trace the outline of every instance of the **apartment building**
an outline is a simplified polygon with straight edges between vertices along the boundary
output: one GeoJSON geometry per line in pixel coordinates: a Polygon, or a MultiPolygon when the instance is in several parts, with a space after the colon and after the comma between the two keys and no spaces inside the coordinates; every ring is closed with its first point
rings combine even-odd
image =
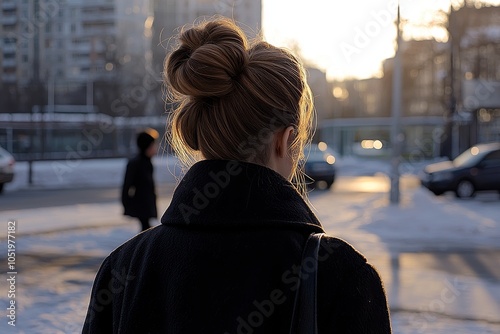
{"type": "Polygon", "coordinates": [[[16,99],[16,92],[14,88],[16,83],[17,75],[18,59],[16,51],[16,40],[15,36],[18,28],[18,5],[16,0],[0,0],[0,79],[1,95],[5,98],[0,98],[0,104],[2,109],[3,109],[13,104],[16,99]]]}
{"type": "MultiPolygon", "coordinates": [[[[405,144],[426,156],[441,155],[453,158],[472,145],[482,142],[500,141],[500,6],[486,6],[479,8],[466,5],[460,8],[452,10],[448,17],[448,26],[449,40],[445,43],[432,40],[404,40],[401,45],[402,79],[402,103],[401,110],[402,122],[409,124],[410,117],[420,124],[404,125],[405,137],[405,144]]],[[[334,115],[339,118],[360,117],[391,117],[393,83],[394,57],[383,61],[383,77],[379,79],[357,80],[334,83],[334,115]]]]}
{"type": "MultiPolygon", "coordinates": [[[[446,113],[449,93],[449,81],[448,74],[450,66],[449,63],[449,46],[445,43],[438,42],[434,40],[409,40],[401,42],[402,75],[403,86],[402,97],[402,116],[441,116],[446,113]]],[[[381,109],[387,117],[391,115],[391,111],[393,84],[394,57],[384,61],[383,67],[382,90],[383,99],[381,99],[382,107],[381,109]]]]}
{"type": "Polygon", "coordinates": [[[218,14],[234,18],[249,35],[253,36],[258,33],[261,23],[261,2],[252,0],[11,0],[0,0],[0,144],[5,146],[20,159],[40,159],[62,157],[79,150],[81,143],[89,143],[88,133],[101,132],[103,136],[90,152],[82,152],[87,158],[93,156],[117,156],[129,154],[135,126],[158,126],[165,121],[165,103],[162,91],[162,65],[167,52],[167,43],[178,27],[202,17],[218,14]],[[101,131],[102,120],[111,125],[105,132],[101,131]],[[120,116],[131,116],[126,120],[120,116]]]}
{"type": "Polygon", "coordinates": [[[152,21],[149,1],[143,0],[0,0],[0,46],[0,81],[2,105],[7,106],[5,112],[28,111],[34,105],[73,105],[94,104],[94,99],[99,97],[99,82],[110,82],[119,78],[127,78],[126,71],[144,71],[150,46],[150,27],[147,23],[152,21]]]}
{"type": "Polygon", "coordinates": [[[215,15],[221,15],[234,19],[249,37],[254,37],[260,34],[262,18],[262,7],[261,0],[152,0],[154,17],[152,47],[154,68],[161,70],[165,56],[172,47],[172,36],[176,35],[181,27],[215,15]]]}
{"type": "Polygon", "coordinates": [[[456,101],[456,115],[454,124],[455,132],[459,134],[460,139],[452,149],[456,153],[471,145],[479,142],[500,141],[500,9],[500,5],[480,8],[464,7],[450,14],[450,31],[453,48],[455,86],[454,89],[456,101]]]}

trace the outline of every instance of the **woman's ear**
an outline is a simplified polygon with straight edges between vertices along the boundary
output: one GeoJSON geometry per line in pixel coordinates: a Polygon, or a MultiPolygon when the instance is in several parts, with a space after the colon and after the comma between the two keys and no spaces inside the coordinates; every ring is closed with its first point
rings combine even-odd
{"type": "Polygon", "coordinates": [[[289,143],[293,136],[294,128],[293,126],[289,126],[276,134],[276,152],[278,156],[278,157],[283,158],[285,157],[288,151],[289,143]]]}

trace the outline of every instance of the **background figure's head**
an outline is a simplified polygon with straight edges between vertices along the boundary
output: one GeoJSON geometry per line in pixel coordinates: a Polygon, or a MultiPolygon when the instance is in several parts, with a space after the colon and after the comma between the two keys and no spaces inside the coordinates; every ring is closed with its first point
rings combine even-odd
{"type": "Polygon", "coordinates": [[[151,128],[146,128],[138,133],[136,138],[136,142],[140,153],[145,155],[150,158],[154,156],[157,152],[157,140],[159,137],[159,133],[155,130],[151,128]]]}
{"type": "Polygon", "coordinates": [[[170,141],[174,150],[182,161],[188,163],[193,161],[197,154],[207,159],[228,159],[258,163],[275,169],[288,179],[292,179],[297,169],[297,163],[303,155],[303,148],[310,136],[313,107],[311,93],[306,81],[304,69],[298,59],[287,50],[273,46],[263,41],[256,41],[250,45],[241,29],[228,19],[221,18],[212,20],[182,32],[179,37],[179,47],[169,55],[165,63],[165,80],[177,106],[171,117],[170,141]],[[288,160],[290,167],[288,171],[278,166],[282,158],[288,160]]]}

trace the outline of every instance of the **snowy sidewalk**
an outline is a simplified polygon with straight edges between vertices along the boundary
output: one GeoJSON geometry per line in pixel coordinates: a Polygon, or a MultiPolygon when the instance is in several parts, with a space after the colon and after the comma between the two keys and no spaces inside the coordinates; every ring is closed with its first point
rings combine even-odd
{"type": "MultiPolygon", "coordinates": [[[[383,163],[361,163],[362,172],[355,171],[356,161],[344,171],[340,164],[340,176],[332,191],[311,193],[311,201],[318,216],[329,233],[344,239],[359,249],[380,272],[386,287],[393,316],[394,333],[414,334],[421,333],[500,333],[500,280],[482,277],[473,269],[482,266],[479,256],[476,264],[466,262],[471,253],[487,250],[500,250],[500,201],[497,194],[483,194],[472,200],[458,200],[451,196],[436,197],[424,189],[416,187],[403,191],[400,205],[389,205],[387,193],[366,189],[361,193],[350,193],[346,190],[352,177],[358,175],[377,175],[372,178],[388,185],[386,177],[376,173],[385,172],[383,163]],[[441,267],[440,252],[446,255],[451,252],[446,264],[458,271],[451,271],[441,267]],[[470,270],[471,274],[462,273],[464,266],[470,270]]],[[[22,243],[27,251],[78,254],[97,254],[103,256],[136,233],[137,225],[121,215],[119,202],[86,204],[28,210],[13,210],[1,212],[2,220],[17,219],[19,234],[26,234],[22,243]],[[46,245],[35,250],[30,245],[39,245],[40,241],[46,245]],[[101,229],[85,229],[94,226],[105,226],[101,229]],[[52,234],[38,234],[51,231],[59,231],[52,234]]],[[[36,297],[24,296],[33,306],[27,306],[26,317],[52,319],[47,326],[56,326],[61,333],[77,332],[85,311],[92,276],[90,272],[85,283],[73,294],[54,291],[55,298],[60,304],[59,311],[66,315],[69,326],[59,327],[60,318],[39,307],[36,297]]],[[[65,187],[88,184],[93,180],[94,184],[114,186],[121,182],[125,159],[83,162],[67,173],[58,186],[65,187]]],[[[36,186],[42,188],[50,186],[57,176],[49,163],[36,165],[36,186]]],[[[164,158],[155,160],[156,173],[162,181],[168,182],[176,180],[167,170],[174,170],[177,162],[164,158]]],[[[10,190],[28,187],[20,177],[10,190]]],[[[47,292],[41,287],[34,291],[47,300],[47,292]]],[[[404,176],[401,182],[416,182],[413,176],[404,176]]],[[[1,230],[0,239],[5,240],[5,233],[1,230]]]]}
{"type": "MultiPolygon", "coordinates": [[[[76,187],[99,187],[120,186],[123,178],[127,162],[126,158],[119,158],[115,159],[72,160],[50,161],[37,161],[32,163],[33,183],[30,185],[28,181],[28,162],[16,162],[15,167],[15,176],[13,182],[5,184],[5,192],[14,191],[20,189],[60,189],[76,187]]],[[[166,182],[174,182],[181,174],[179,164],[177,159],[168,155],[154,157],[152,161],[155,169],[155,179],[157,183],[166,182]]]]}
{"type": "MultiPolygon", "coordinates": [[[[448,197],[437,198],[422,189],[405,192],[401,208],[388,205],[386,193],[374,193],[354,196],[359,200],[351,199],[339,189],[335,189],[331,192],[323,192],[313,196],[311,200],[320,219],[328,232],[346,240],[360,250],[379,271],[386,287],[392,314],[394,333],[403,334],[431,333],[436,334],[452,333],[456,334],[475,333],[491,334],[500,332],[500,282],[477,277],[452,273],[436,268],[430,268],[411,261],[412,256],[432,249],[445,250],[462,246],[469,243],[482,248],[498,245],[499,223],[495,214],[498,210],[498,202],[458,201],[448,197]],[[485,209],[475,215],[471,214],[477,206],[485,209]],[[457,228],[451,229],[455,221],[457,228]]],[[[60,222],[68,223],[66,214],[70,211],[72,217],[85,216],[70,223],[78,229],[57,233],[25,236],[20,239],[20,252],[24,254],[47,254],[51,256],[83,257],[94,256],[102,258],[121,243],[134,236],[138,229],[137,224],[121,217],[119,203],[110,203],[18,211],[19,230],[38,229],[45,225],[55,229],[60,222]],[[86,229],[81,227],[91,223],[107,227],[86,229]]],[[[56,272],[39,269],[36,276],[21,275],[26,289],[18,298],[24,302],[20,325],[29,333],[51,332],[66,333],[80,332],[88,301],[88,296],[94,273],[79,270],[78,266],[60,272],[62,280],[59,284],[51,278],[56,272]],[[56,305],[54,311],[47,310],[47,304],[56,305]]],[[[1,333],[11,333],[7,327],[2,323],[0,329],[1,333]]],[[[6,298],[0,297],[2,303],[6,298]]]]}
{"type": "MultiPolygon", "coordinates": [[[[127,159],[103,159],[101,160],[60,161],[42,161],[33,163],[33,185],[28,184],[28,162],[16,162],[16,175],[13,182],[6,184],[4,196],[8,196],[8,192],[23,189],[59,189],[85,187],[121,187],[127,159]]],[[[131,220],[122,215],[122,208],[117,197],[116,203],[101,203],[69,205],[46,208],[38,208],[30,210],[8,210],[0,212],[1,221],[17,220],[19,226],[18,233],[24,235],[71,230],[75,229],[105,226],[117,226],[125,224],[131,224],[131,220]]],[[[180,176],[181,172],[177,159],[170,156],[162,156],[153,158],[156,184],[175,183],[180,176]]],[[[4,239],[6,232],[3,228],[0,232],[0,238],[4,239]]],[[[161,198],[162,202],[169,202],[170,198],[161,198]]]]}

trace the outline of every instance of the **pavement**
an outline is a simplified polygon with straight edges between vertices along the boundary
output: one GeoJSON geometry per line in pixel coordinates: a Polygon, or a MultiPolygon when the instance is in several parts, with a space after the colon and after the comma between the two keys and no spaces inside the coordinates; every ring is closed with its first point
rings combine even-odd
{"type": "MultiPolygon", "coordinates": [[[[495,200],[485,197],[473,202],[457,202],[450,197],[438,198],[420,188],[412,186],[417,181],[411,176],[401,179],[408,189],[404,191],[401,205],[394,207],[387,203],[387,194],[380,191],[380,183],[387,191],[387,179],[380,175],[369,180],[380,182],[379,186],[370,186],[358,193],[351,193],[349,188],[355,177],[339,178],[332,192],[316,192],[311,194],[311,203],[329,233],[343,238],[359,249],[378,270],[385,284],[391,309],[394,333],[412,334],[421,333],[500,333],[500,239],[498,235],[500,208],[495,200]],[[440,220],[449,231],[433,230],[440,220]],[[453,230],[449,228],[454,221],[458,227],[453,230]],[[437,224],[428,222],[433,216],[437,224]],[[458,221],[461,216],[467,218],[462,222],[458,221]],[[393,233],[398,228],[404,231],[393,233]],[[412,222],[405,225],[400,222],[412,222]]],[[[18,230],[23,246],[22,250],[27,266],[24,282],[32,291],[23,293],[25,318],[30,318],[29,326],[13,329],[0,322],[0,333],[72,333],[81,331],[81,322],[85,312],[93,276],[100,260],[113,249],[136,233],[139,225],[122,216],[119,202],[104,202],[45,207],[28,210],[5,210],[0,213],[3,222],[14,218],[18,223],[18,230]],[[50,281],[61,274],[61,269],[48,270],[49,266],[37,270],[36,263],[68,263],[70,255],[75,257],[75,270],[71,275],[64,271],[65,280],[61,281],[59,291],[54,291],[55,281],[50,281]],[[77,268],[83,257],[96,259],[90,269],[77,268]],[[58,302],[57,311],[47,310],[50,300],[58,302]]],[[[115,176],[117,167],[123,165],[123,160],[100,165],[101,184],[114,184],[121,178],[115,176]]],[[[86,182],[81,175],[90,175],[83,170],[72,170],[78,182],[86,182]]],[[[160,197],[161,206],[166,207],[170,201],[169,194],[160,197]]],[[[74,187],[77,181],[62,180],[65,186],[74,187]]],[[[2,242],[7,238],[3,229],[0,234],[2,242]]],[[[19,180],[18,186],[9,190],[24,189],[19,180]]],[[[50,175],[54,171],[47,168],[43,173],[50,175]]],[[[157,161],[160,172],[166,167],[157,161]]],[[[6,297],[2,296],[0,302],[6,301],[6,297]]]]}

